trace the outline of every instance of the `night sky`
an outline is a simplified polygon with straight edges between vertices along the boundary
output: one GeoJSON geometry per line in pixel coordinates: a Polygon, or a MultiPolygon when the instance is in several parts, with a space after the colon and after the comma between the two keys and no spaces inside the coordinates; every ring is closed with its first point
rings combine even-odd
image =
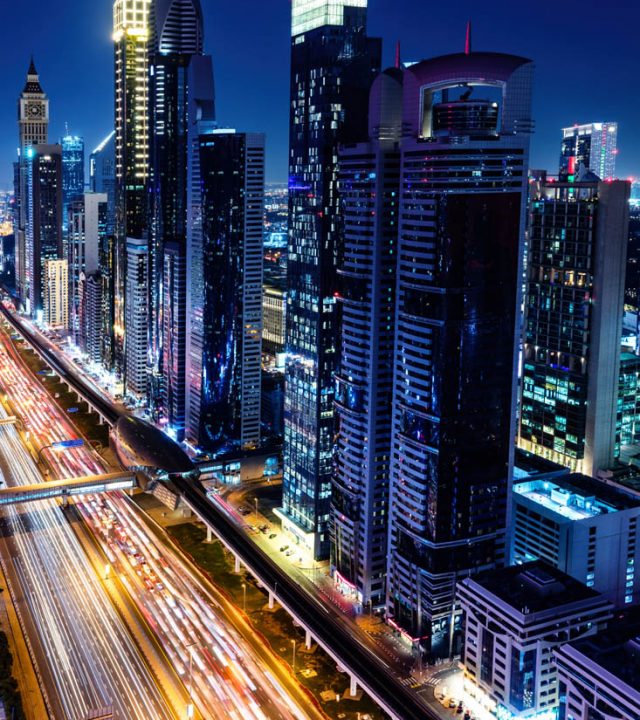
{"type": "MultiPolygon", "coordinates": [[[[415,60],[462,50],[467,19],[473,21],[473,47],[477,50],[501,51],[531,57],[536,63],[534,102],[535,135],[533,141],[532,166],[556,170],[561,127],[582,121],[619,121],[618,176],[640,176],[640,100],[638,96],[640,5],[636,0],[562,0],[537,2],[526,0],[369,0],[369,34],[384,36],[386,64],[392,64],[396,40],[401,39],[403,60],[415,60]]],[[[16,102],[24,84],[30,55],[33,51],[42,84],[50,99],[50,141],[57,141],[67,122],[72,133],[84,135],[89,152],[113,126],[113,58],[111,40],[112,0],[2,0],[0,31],[0,188],[10,188],[17,140],[16,102]]],[[[265,131],[268,144],[268,181],[286,180],[288,130],[289,0],[204,0],[206,49],[214,58],[219,123],[239,129],[265,131]]]]}

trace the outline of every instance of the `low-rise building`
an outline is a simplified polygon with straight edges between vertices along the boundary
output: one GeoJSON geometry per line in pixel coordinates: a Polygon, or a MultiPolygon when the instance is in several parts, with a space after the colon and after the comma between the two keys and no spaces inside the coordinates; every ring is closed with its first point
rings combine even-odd
{"type": "Polygon", "coordinates": [[[619,618],[606,630],[584,640],[563,645],[554,652],[559,684],[559,703],[558,720],[638,720],[640,716],[640,624],[637,609],[632,613],[628,613],[619,618]]]}
{"type": "Polygon", "coordinates": [[[536,559],[543,560],[604,595],[617,606],[621,606],[640,602],[640,574],[635,570],[640,564],[640,543],[636,540],[640,521],[640,499],[617,488],[579,474],[533,477],[514,484],[512,556],[513,562],[520,564],[536,559]]]}
{"type": "Polygon", "coordinates": [[[613,612],[612,604],[594,591],[557,569],[537,561],[526,565],[488,571],[458,582],[458,598],[464,614],[464,647],[461,661],[464,673],[465,702],[469,708],[478,710],[480,706],[496,715],[498,719],[554,720],[558,703],[558,688],[556,668],[552,660],[552,651],[561,644],[591,635],[605,627],[613,612]]]}

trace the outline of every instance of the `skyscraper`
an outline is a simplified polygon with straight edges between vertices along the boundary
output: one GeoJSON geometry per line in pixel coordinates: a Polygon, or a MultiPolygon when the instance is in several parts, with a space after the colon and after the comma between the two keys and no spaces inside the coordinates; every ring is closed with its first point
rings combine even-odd
{"type": "Polygon", "coordinates": [[[108,235],[115,235],[116,194],[115,144],[115,131],[112,131],[93,151],[90,156],[90,188],[92,192],[107,194],[107,218],[106,231],[108,235]]]}
{"type": "MultiPolygon", "coordinates": [[[[149,38],[149,14],[152,0],[114,0],[115,98],[116,215],[116,233],[114,279],[114,312],[115,366],[118,373],[125,376],[125,389],[136,387],[134,394],[138,395],[140,390],[139,359],[135,359],[129,379],[125,362],[133,355],[125,348],[127,340],[126,318],[134,319],[136,308],[129,303],[129,315],[125,310],[128,282],[127,263],[129,240],[141,240],[147,231],[147,201],[146,192],[149,170],[149,128],[148,111],[149,73],[147,49],[149,38]]],[[[139,324],[135,318],[135,343],[139,340],[139,324]]],[[[138,309],[147,314],[148,299],[138,309]]]]}
{"type": "Polygon", "coordinates": [[[19,148],[19,156],[15,176],[15,249],[16,289],[23,304],[27,301],[26,278],[26,258],[27,198],[27,170],[30,160],[26,149],[38,145],[43,145],[48,142],[49,102],[41,86],[38,73],[32,58],[28,71],[26,83],[18,102],[19,148]]]}
{"type": "Polygon", "coordinates": [[[577,175],[582,164],[586,170],[593,172],[602,180],[609,180],[615,178],[615,166],[617,150],[617,123],[612,122],[594,123],[579,125],[563,129],[563,136],[560,161],[560,179],[565,181],[571,179],[577,175]]]}
{"type": "Polygon", "coordinates": [[[517,345],[531,120],[532,62],[516,56],[469,51],[426,60],[410,67],[404,74],[396,302],[387,605],[388,620],[433,655],[448,655],[459,634],[459,615],[454,603],[455,580],[477,570],[503,564],[507,559],[507,511],[515,431],[517,345]]]}
{"type": "Polygon", "coordinates": [[[280,512],[284,531],[318,558],[328,558],[330,545],[329,524],[334,426],[334,375],[339,359],[338,267],[342,242],[342,231],[337,189],[339,144],[359,141],[367,137],[368,91],[380,67],[381,41],[366,37],[367,0],[293,0],[292,10],[288,282],[286,342],[285,417],[283,506],[280,512]]]}
{"type": "Polygon", "coordinates": [[[69,221],[68,214],[72,202],[81,198],[85,190],[85,169],[84,138],[76,136],[67,135],[60,140],[62,150],[62,171],[63,193],[63,214],[62,218],[63,228],[63,244],[67,241],[66,235],[69,221]]]}
{"type": "Polygon", "coordinates": [[[620,181],[600,182],[589,172],[583,180],[569,183],[551,182],[542,185],[531,203],[523,370],[520,413],[520,447],[591,476],[614,461],[616,422],[628,229],[630,183],[620,181]]]}
{"type": "Polygon", "coordinates": [[[47,327],[65,330],[68,328],[68,284],[67,261],[62,259],[53,259],[44,261],[43,272],[43,322],[47,327]]]}
{"type": "Polygon", "coordinates": [[[187,181],[189,130],[189,69],[193,55],[201,56],[203,49],[203,33],[202,12],[199,0],[165,0],[152,5],[150,22],[151,36],[149,61],[150,69],[150,121],[152,130],[150,148],[150,193],[149,197],[150,267],[149,398],[157,418],[163,417],[180,437],[184,431],[186,321],[186,293],[187,181]],[[180,355],[171,356],[172,367],[164,371],[163,360],[169,349],[167,344],[180,349],[180,355]],[[163,278],[167,270],[171,270],[170,287],[180,294],[175,298],[163,297],[168,290],[163,278]],[[163,315],[165,308],[171,312],[173,324],[167,322],[163,315]],[[165,245],[171,247],[168,258],[164,256],[165,245]],[[182,370],[176,371],[175,362],[182,370]]]}
{"type": "Polygon", "coordinates": [[[226,130],[215,130],[200,136],[198,165],[201,189],[201,254],[197,264],[191,268],[192,312],[200,320],[189,335],[191,368],[188,395],[187,437],[200,447],[211,450],[254,448],[260,443],[260,403],[262,316],[262,244],[264,200],[264,135],[226,130]]]}
{"type": "Polygon", "coordinates": [[[108,197],[105,193],[84,193],[80,198],[71,202],[69,209],[69,222],[67,231],[69,287],[69,328],[74,341],[81,347],[80,337],[85,332],[80,310],[82,302],[80,278],[99,271],[99,259],[100,245],[106,232],[107,209],[108,197]]]}
{"type": "Polygon", "coordinates": [[[44,266],[47,261],[62,259],[63,246],[62,231],[62,166],[61,145],[38,145],[27,148],[26,184],[24,197],[27,221],[25,236],[24,266],[25,270],[24,286],[27,312],[37,318],[43,310],[44,286],[44,266]]]}
{"type": "Polygon", "coordinates": [[[148,283],[149,251],[147,241],[143,239],[129,238],[127,243],[125,313],[125,320],[127,328],[126,356],[125,360],[127,368],[126,379],[126,391],[136,400],[143,403],[146,399],[147,385],[148,313],[148,283]]]}
{"type": "Polygon", "coordinates": [[[336,377],[336,412],[337,416],[336,451],[332,498],[332,563],[337,584],[364,604],[381,605],[385,603],[389,488],[395,311],[395,297],[398,227],[400,156],[399,143],[401,138],[403,71],[392,67],[375,80],[371,93],[369,141],[343,147],[340,153],[340,192],[344,221],[344,253],[340,270],[342,281],[342,342],[340,369],[336,377]]]}

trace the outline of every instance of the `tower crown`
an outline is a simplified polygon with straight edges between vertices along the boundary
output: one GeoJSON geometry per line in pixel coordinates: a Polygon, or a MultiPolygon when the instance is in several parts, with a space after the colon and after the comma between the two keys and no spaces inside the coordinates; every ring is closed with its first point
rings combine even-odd
{"type": "Polygon", "coordinates": [[[30,65],[27,74],[27,80],[23,91],[24,93],[39,94],[43,94],[43,90],[40,84],[39,75],[36,69],[33,57],[31,57],[30,65]]]}

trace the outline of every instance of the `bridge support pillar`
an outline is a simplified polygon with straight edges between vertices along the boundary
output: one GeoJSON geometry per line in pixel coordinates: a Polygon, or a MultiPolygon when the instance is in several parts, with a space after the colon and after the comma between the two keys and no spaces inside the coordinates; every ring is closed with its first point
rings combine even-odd
{"type": "Polygon", "coordinates": [[[212,543],[213,541],[213,536],[211,528],[208,525],[207,527],[207,532],[206,543],[212,543]]]}
{"type": "Polygon", "coordinates": [[[305,637],[305,646],[307,650],[310,650],[312,645],[312,638],[311,634],[307,629],[305,637]]]}
{"type": "Polygon", "coordinates": [[[273,610],[275,603],[275,595],[271,592],[269,592],[268,599],[268,605],[269,609],[273,610]]]}
{"type": "Polygon", "coordinates": [[[66,509],[69,505],[69,503],[68,494],[67,496],[66,494],[62,496],[62,507],[66,509]]]}
{"type": "Polygon", "coordinates": [[[235,560],[234,571],[236,574],[240,573],[241,569],[240,557],[236,556],[235,555],[235,560]]]}
{"type": "Polygon", "coordinates": [[[358,690],[357,681],[355,677],[356,676],[350,676],[350,696],[354,698],[357,694],[358,690]]]}

